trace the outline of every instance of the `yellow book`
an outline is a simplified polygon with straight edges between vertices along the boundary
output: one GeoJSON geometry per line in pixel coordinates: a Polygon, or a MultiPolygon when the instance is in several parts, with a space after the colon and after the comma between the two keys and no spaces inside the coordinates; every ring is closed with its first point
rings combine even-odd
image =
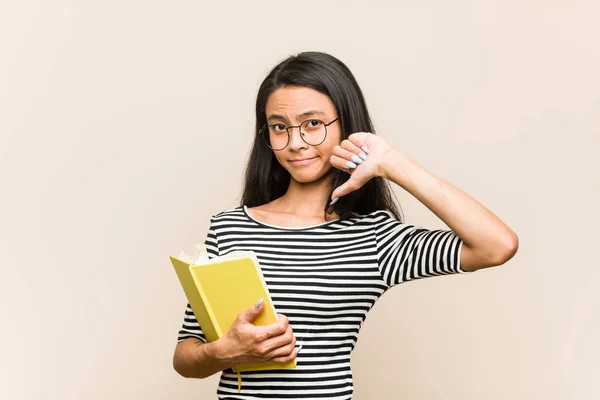
{"type": "MultiPolygon", "coordinates": [[[[259,299],[263,298],[264,306],[263,310],[254,321],[254,325],[266,325],[277,322],[278,318],[276,311],[273,305],[255,253],[250,251],[236,251],[224,256],[216,257],[208,260],[207,253],[203,252],[197,261],[185,260],[185,255],[181,254],[179,258],[172,256],[170,258],[195,316],[208,342],[212,342],[223,336],[229,329],[239,314],[254,305],[259,299]]],[[[285,364],[272,362],[236,365],[233,370],[238,373],[242,371],[280,369],[290,369],[296,367],[296,360],[285,364]]]]}

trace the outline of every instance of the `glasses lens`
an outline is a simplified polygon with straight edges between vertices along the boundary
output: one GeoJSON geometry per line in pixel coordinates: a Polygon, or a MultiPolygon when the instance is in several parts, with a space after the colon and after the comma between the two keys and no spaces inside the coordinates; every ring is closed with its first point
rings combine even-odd
{"type": "Polygon", "coordinates": [[[313,119],[304,122],[301,127],[302,136],[306,143],[315,146],[321,144],[325,140],[326,134],[326,127],[323,121],[317,119],[313,119]]]}
{"type": "Polygon", "coordinates": [[[288,134],[283,125],[275,125],[271,126],[266,126],[262,128],[261,133],[266,143],[271,149],[276,150],[280,150],[286,147],[288,142],[288,134]]]}

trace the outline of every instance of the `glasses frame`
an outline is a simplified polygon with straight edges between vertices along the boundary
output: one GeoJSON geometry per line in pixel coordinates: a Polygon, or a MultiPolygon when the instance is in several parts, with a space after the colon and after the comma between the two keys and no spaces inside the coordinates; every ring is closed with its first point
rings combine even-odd
{"type": "Polygon", "coordinates": [[[285,129],[287,133],[287,141],[285,146],[281,148],[273,148],[270,143],[269,136],[269,128],[281,124],[270,124],[272,125],[265,124],[259,131],[262,135],[264,140],[268,147],[274,151],[280,151],[285,149],[289,144],[291,137],[290,128],[298,128],[300,135],[301,139],[307,144],[311,146],[317,146],[321,144],[326,140],[327,136],[327,127],[340,119],[337,117],[328,123],[324,123],[321,119],[315,118],[311,118],[304,121],[299,125],[295,126],[286,126],[285,129]],[[312,144],[307,142],[304,138],[302,134],[301,126],[307,122],[316,120],[322,122],[325,128],[325,134],[323,139],[320,143],[316,144],[312,144]]]}

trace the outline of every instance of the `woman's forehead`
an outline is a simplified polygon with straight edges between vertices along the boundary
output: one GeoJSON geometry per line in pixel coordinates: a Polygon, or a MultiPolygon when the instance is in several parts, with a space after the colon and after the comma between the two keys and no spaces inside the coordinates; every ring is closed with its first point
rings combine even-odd
{"type": "Polygon", "coordinates": [[[311,88],[303,87],[282,87],[273,92],[268,99],[265,108],[267,119],[286,118],[299,118],[315,116],[331,116],[335,111],[335,107],[331,99],[327,96],[311,88]]]}

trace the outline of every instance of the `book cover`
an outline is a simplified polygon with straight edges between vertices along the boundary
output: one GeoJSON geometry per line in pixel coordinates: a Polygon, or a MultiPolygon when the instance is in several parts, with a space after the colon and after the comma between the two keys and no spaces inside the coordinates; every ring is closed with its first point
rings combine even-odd
{"type": "MultiPolygon", "coordinates": [[[[276,311],[273,305],[256,255],[252,252],[234,252],[226,255],[208,260],[204,252],[199,259],[193,261],[189,260],[182,254],[179,258],[171,256],[171,260],[195,316],[208,342],[216,341],[227,332],[239,314],[251,307],[262,297],[264,304],[263,310],[256,318],[253,323],[257,326],[275,323],[278,319],[276,311]]],[[[296,360],[285,364],[272,362],[237,365],[233,368],[234,372],[256,370],[296,368],[296,360]]]]}

